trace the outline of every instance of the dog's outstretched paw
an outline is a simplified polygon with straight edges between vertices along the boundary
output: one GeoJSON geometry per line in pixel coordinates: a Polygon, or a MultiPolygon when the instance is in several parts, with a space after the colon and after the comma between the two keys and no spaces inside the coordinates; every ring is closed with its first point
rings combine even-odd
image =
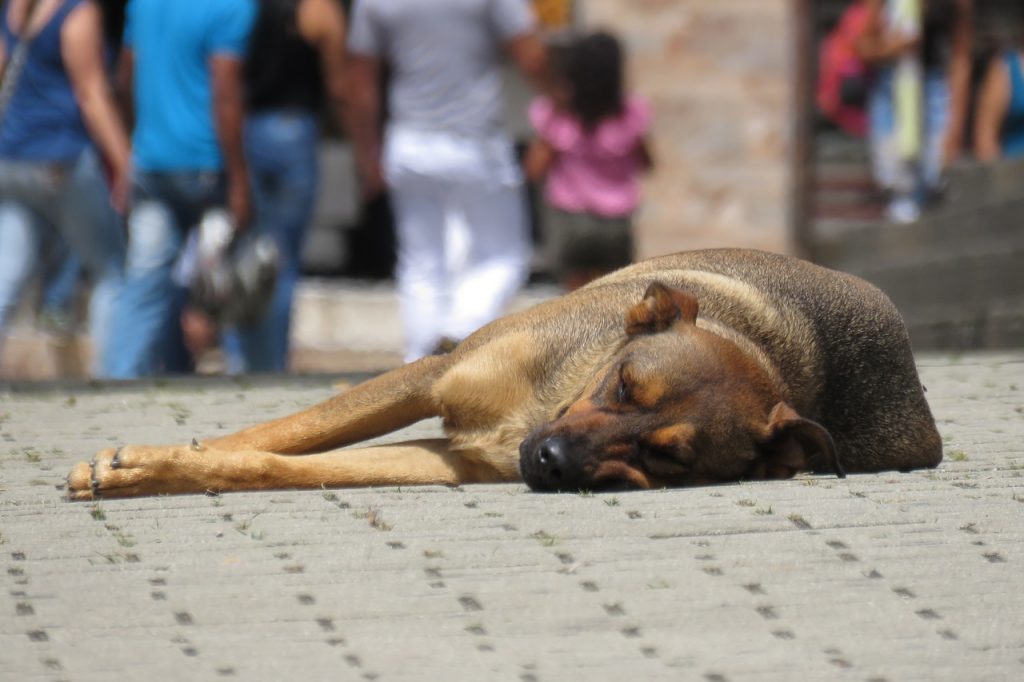
{"type": "Polygon", "coordinates": [[[80,462],[73,467],[67,478],[67,498],[72,501],[86,501],[106,497],[118,497],[138,494],[140,485],[147,476],[139,458],[123,448],[101,450],[88,462],[80,462]]]}
{"type": "Polygon", "coordinates": [[[67,496],[69,500],[80,501],[108,498],[218,491],[232,489],[233,471],[239,467],[236,457],[233,469],[225,456],[213,456],[207,447],[193,440],[191,444],[178,446],[127,446],[99,451],[90,462],[80,462],[68,473],[67,496]]]}
{"type": "Polygon", "coordinates": [[[79,462],[72,469],[68,475],[67,480],[67,498],[72,501],[86,501],[95,499],[95,495],[92,488],[93,470],[92,462],[79,462]]]}

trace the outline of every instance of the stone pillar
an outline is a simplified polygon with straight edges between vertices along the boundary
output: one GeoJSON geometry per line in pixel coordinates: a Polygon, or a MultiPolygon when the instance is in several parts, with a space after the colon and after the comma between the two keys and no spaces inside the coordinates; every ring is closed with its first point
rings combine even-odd
{"type": "Polygon", "coordinates": [[[632,88],[652,100],[655,116],[653,146],[657,167],[645,183],[645,202],[635,221],[640,258],[678,250],[719,246],[745,246],[787,252],[795,250],[790,228],[792,193],[792,142],[796,31],[794,16],[797,0],[580,0],[577,4],[584,26],[614,30],[627,48],[632,88]]]}

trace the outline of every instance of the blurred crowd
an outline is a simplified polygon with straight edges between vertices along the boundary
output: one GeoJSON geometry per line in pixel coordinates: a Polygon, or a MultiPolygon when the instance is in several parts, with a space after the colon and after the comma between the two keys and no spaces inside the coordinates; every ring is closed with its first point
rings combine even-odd
{"type": "Polygon", "coordinates": [[[551,50],[536,20],[569,4],[504,0],[207,0],[6,0],[0,22],[0,348],[30,282],[41,281],[38,321],[53,330],[71,331],[82,279],[92,284],[88,317],[96,377],[127,378],[194,371],[197,358],[213,345],[221,347],[229,373],[287,371],[291,316],[302,247],[318,191],[317,147],[325,120],[346,133],[352,143],[361,195],[367,201],[386,191],[395,214],[396,279],[408,361],[446,349],[499,314],[528,275],[533,251],[523,182],[542,183],[548,228],[540,243],[548,261],[569,289],[633,260],[631,217],[639,203],[638,178],[653,166],[648,140],[651,107],[627,89],[623,48],[610,32],[573,35],[551,50]],[[528,114],[536,133],[523,160],[504,127],[503,72],[506,63],[521,71],[536,92],[528,114]],[[460,225],[466,245],[457,263],[447,251],[452,225],[460,225]],[[252,283],[267,270],[273,270],[270,289],[252,283]]]}
{"type": "MultiPolygon", "coordinates": [[[[89,291],[88,326],[95,376],[121,379],[191,371],[210,348],[221,348],[225,372],[285,372],[289,366],[292,308],[302,249],[320,187],[317,153],[325,124],[344,133],[352,147],[359,194],[368,207],[385,196],[394,216],[395,272],[407,361],[445,350],[500,314],[538,261],[569,291],[634,259],[632,218],[640,204],[639,179],[653,168],[651,105],[629,87],[624,47],[613,33],[572,31],[556,36],[542,31],[537,19],[564,23],[569,2],[517,0],[203,0],[6,0],[0,21],[0,346],[32,284],[38,282],[37,324],[60,334],[75,331],[81,291],[89,291]],[[524,151],[505,127],[504,70],[518,69],[534,92],[525,114],[533,129],[524,151]],[[526,186],[540,187],[540,236],[532,235],[526,186]],[[453,232],[462,236],[457,255],[451,250],[453,232]]],[[[979,61],[976,9],[985,0],[851,0],[821,46],[817,104],[838,127],[868,140],[873,178],[885,194],[887,218],[911,223],[944,194],[947,166],[968,156],[985,162],[1024,155],[1024,52],[1008,45],[979,61]]]]}
{"type": "Polygon", "coordinates": [[[868,139],[874,180],[888,197],[886,215],[892,222],[914,223],[929,204],[941,198],[944,188],[944,169],[960,159],[971,156],[981,162],[1024,156],[1024,52],[1019,45],[1005,45],[985,54],[978,49],[975,26],[976,0],[852,0],[822,45],[817,95],[818,106],[839,128],[868,139]]]}

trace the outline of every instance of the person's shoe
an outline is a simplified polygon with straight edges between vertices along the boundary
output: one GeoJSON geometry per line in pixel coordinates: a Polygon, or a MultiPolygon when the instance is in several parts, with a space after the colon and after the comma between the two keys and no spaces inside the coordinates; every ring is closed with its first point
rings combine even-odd
{"type": "Polygon", "coordinates": [[[921,213],[920,208],[914,200],[906,197],[899,197],[891,201],[886,208],[886,217],[889,222],[900,224],[908,224],[913,223],[919,220],[921,213]]]}

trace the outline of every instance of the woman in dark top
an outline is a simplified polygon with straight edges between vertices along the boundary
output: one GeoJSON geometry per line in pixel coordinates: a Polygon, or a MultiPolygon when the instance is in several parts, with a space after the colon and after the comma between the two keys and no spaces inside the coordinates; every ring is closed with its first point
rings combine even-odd
{"type": "Polygon", "coordinates": [[[867,4],[869,15],[867,27],[858,44],[859,56],[876,68],[869,105],[871,147],[875,177],[879,185],[894,195],[888,209],[888,217],[895,222],[911,222],[916,220],[928,195],[940,189],[943,166],[957,159],[962,150],[968,99],[973,15],[973,0],[924,0],[918,31],[901,29],[895,15],[896,0],[862,0],[867,4]],[[923,94],[922,109],[922,146],[915,159],[901,159],[896,148],[897,133],[894,86],[898,62],[913,57],[919,66],[923,94]]]}
{"type": "Polygon", "coordinates": [[[975,122],[975,156],[981,161],[994,161],[1001,158],[1024,158],[1024,49],[1007,49],[991,61],[980,90],[975,122]]]}
{"type": "Polygon", "coordinates": [[[344,70],[345,18],[337,0],[260,0],[260,12],[252,33],[246,67],[247,109],[245,140],[252,181],[256,229],[275,236],[281,256],[279,277],[266,319],[254,327],[230,331],[224,338],[231,372],[281,372],[287,368],[292,301],[303,240],[314,207],[318,178],[317,162],[318,120],[322,108],[326,103],[341,123],[345,96],[344,70]]]}

